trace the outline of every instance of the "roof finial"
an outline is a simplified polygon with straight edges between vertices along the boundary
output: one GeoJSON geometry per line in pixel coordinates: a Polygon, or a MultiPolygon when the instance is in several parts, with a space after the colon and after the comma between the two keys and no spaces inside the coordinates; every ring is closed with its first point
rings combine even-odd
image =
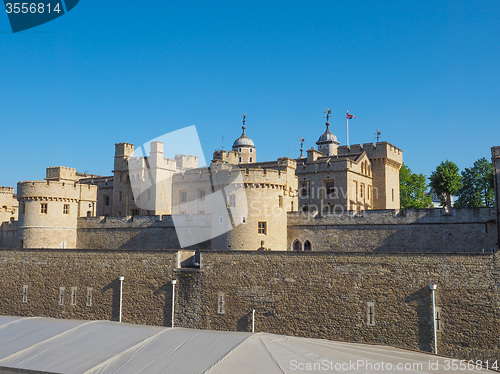
{"type": "Polygon", "coordinates": [[[300,153],[300,157],[298,158],[302,158],[304,157],[303,154],[303,145],[305,140],[302,136],[301,139],[301,144],[300,153]]]}
{"type": "Polygon", "coordinates": [[[325,118],[327,119],[326,124],[328,130],[330,124],[329,120],[331,113],[331,111],[328,107],[326,111],[327,112],[323,112],[327,114],[326,115],[325,118]]]}
{"type": "Polygon", "coordinates": [[[241,122],[243,123],[242,130],[243,128],[243,134],[245,134],[246,124],[246,115],[247,114],[243,113],[243,118],[241,122]]]}

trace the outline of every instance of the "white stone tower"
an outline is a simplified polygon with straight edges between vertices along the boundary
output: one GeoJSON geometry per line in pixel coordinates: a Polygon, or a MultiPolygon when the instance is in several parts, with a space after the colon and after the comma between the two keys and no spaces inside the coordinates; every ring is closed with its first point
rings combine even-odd
{"type": "Polygon", "coordinates": [[[241,136],[235,141],[233,145],[232,150],[237,153],[238,157],[238,164],[242,164],[255,163],[257,160],[256,155],[256,151],[255,146],[252,140],[247,136],[245,132],[246,126],[246,116],[247,115],[243,114],[243,120],[242,118],[243,127],[242,125],[243,132],[241,136]]]}

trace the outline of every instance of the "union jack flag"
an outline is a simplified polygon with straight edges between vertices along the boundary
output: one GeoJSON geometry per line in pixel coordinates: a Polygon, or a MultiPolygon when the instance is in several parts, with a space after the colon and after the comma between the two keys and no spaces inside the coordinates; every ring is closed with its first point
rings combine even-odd
{"type": "Polygon", "coordinates": [[[347,120],[348,119],[358,119],[353,115],[348,113],[348,111],[346,111],[347,120]]]}

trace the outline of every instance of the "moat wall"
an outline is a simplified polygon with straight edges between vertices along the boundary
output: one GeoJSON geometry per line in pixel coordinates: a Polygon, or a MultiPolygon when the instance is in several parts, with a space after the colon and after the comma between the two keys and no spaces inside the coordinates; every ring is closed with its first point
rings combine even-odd
{"type": "Polygon", "coordinates": [[[336,214],[318,216],[300,212],[288,213],[288,246],[290,250],[297,239],[301,244],[307,240],[312,243],[312,251],[319,250],[345,252],[356,251],[377,252],[490,252],[498,248],[498,231],[496,227],[494,208],[467,208],[452,210],[451,214],[445,214],[443,209],[399,210],[390,210],[364,211],[361,215],[354,211],[342,215],[336,214]]]}
{"type": "Polygon", "coordinates": [[[176,302],[176,326],[193,328],[249,331],[251,327],[251,311],[256,309],[256,331],[338,340],[380,343],[427,351],[432,348],[431,299],[429,284],[437,284],[437,306],[441,308],[442,331],[438,333],[438,346],[440,354],[467,359],[500,359],[500,254],[390,253],[377,253],[201,251],[201,268],[178,269],[176,250],[29,250],[0,250],[1,281],[0,314],[85,319],[117,319],[119,298],[119,276],[124,276],[123,293],[123,322],[169,326],[171,315],[172,279],[178,279],[176,302]],[[369,302],[374,304],[374,327],[367,324],[369,302]],[[70,305],[72,287],[77,287],[76,305],[70,305]],[[92,306],[87,306],[87,287],[92,287],[92,306]],[[64,305],[59,305],[60,287],[65,287],[64,305]],[[23,285],[28,285],[27,302],[22,301],[23,285]],[[218,308],[223,293],[223,315],[218,308]]]}

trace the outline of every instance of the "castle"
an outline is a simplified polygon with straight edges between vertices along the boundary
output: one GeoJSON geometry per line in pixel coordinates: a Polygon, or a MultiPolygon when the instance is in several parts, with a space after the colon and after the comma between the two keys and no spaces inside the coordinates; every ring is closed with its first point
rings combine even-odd
{"type": "MultiPolygon", "coordinates": [[[[160,221],[166,223],[165,231],[171,231],[172,216],[181,214],[198,219],[196,228],[207,231],[205,236],[212,238],[210,243],[199,244],[199,248],[254,250],[258,249],[289,250],[293,247],[287,240],[289,216],[295,212],[303,212],[310,215],[326,216],[349,212],[361,215],[363,211],[391,209],[399,209],[399,169],[402,164],[402,150],[386,142],[341,147],[332,131],[327,117],[326,130],[317,141],[318,151],[313,147],[296,159],[282,157],[275,161],[257,162],[257,149],[246,133],[246,117],[244,116],[241,136],[235,140],[231,151],[215,150],[210,168],[199,168],[197,156],[176,155],[174,160],[164,156],[164,143],[151,141],[149,156],[134,156],[134,144],[120,143],[115,145],[113,176],[99,176],[81,173],[69,167],[48,167],[45,181],[18,182],[17,197],[13,197],[13,189],[3,188],[1,197],[5,200],[2,235],[4,246],[27,248],[83,248],[85,234],[92,230],[88,227],[99,218],[102,230],[114,228],[107,224],[114,217],[121,217],[125,220],[134,221],[148,217],[153,225],[160,221]],[[222,198],[223,211],[211,205],[218,213],[204,208],[217,192],[222,198]],[[237,200],[235,191],[241,191],[242,195],[237,200]]],[[[162,240],[153,247],[174,248],[181,244],[175,234],[168,232],[168,240],[162,240]]],[[[332,250],[310,242],[292,248],[298,250],[332,250]]]]}
{"type": "Polygon", "coordinates": [[[0,314],[80,319],[107,319],[146,324],[205,329],[250,331],[250,316],[255,314],[255,330],[316,338],[385,344],[426,351],[438,350],[439,354],[469,360],[500,361],[499,259],[498,240],[500,234],[500,147],[492,147],[496,201],[495,208],[399,210],[398,170],[402,162],[402,151],[388,143],[341,146],[328,127],[318,140],[318,151],[312,148],[295,159],[283,158],[267,162],[257,162],[257,149],[244,129],[230,151],[216,150],[210,168],[199,168],[196,156],[165,157],[162,143],[152,142],[149,156],[135,157],[133,144],[116,143],[113,176],[100,176],[78,173],[74,169],[62,167],[48,168],[45,181],[19,182],[16,196],[13,188],[0,187],[0,267],[0,314]],[[432,309],[430,285],[436,285],[432,294],[436,309],[432,309]]]}

